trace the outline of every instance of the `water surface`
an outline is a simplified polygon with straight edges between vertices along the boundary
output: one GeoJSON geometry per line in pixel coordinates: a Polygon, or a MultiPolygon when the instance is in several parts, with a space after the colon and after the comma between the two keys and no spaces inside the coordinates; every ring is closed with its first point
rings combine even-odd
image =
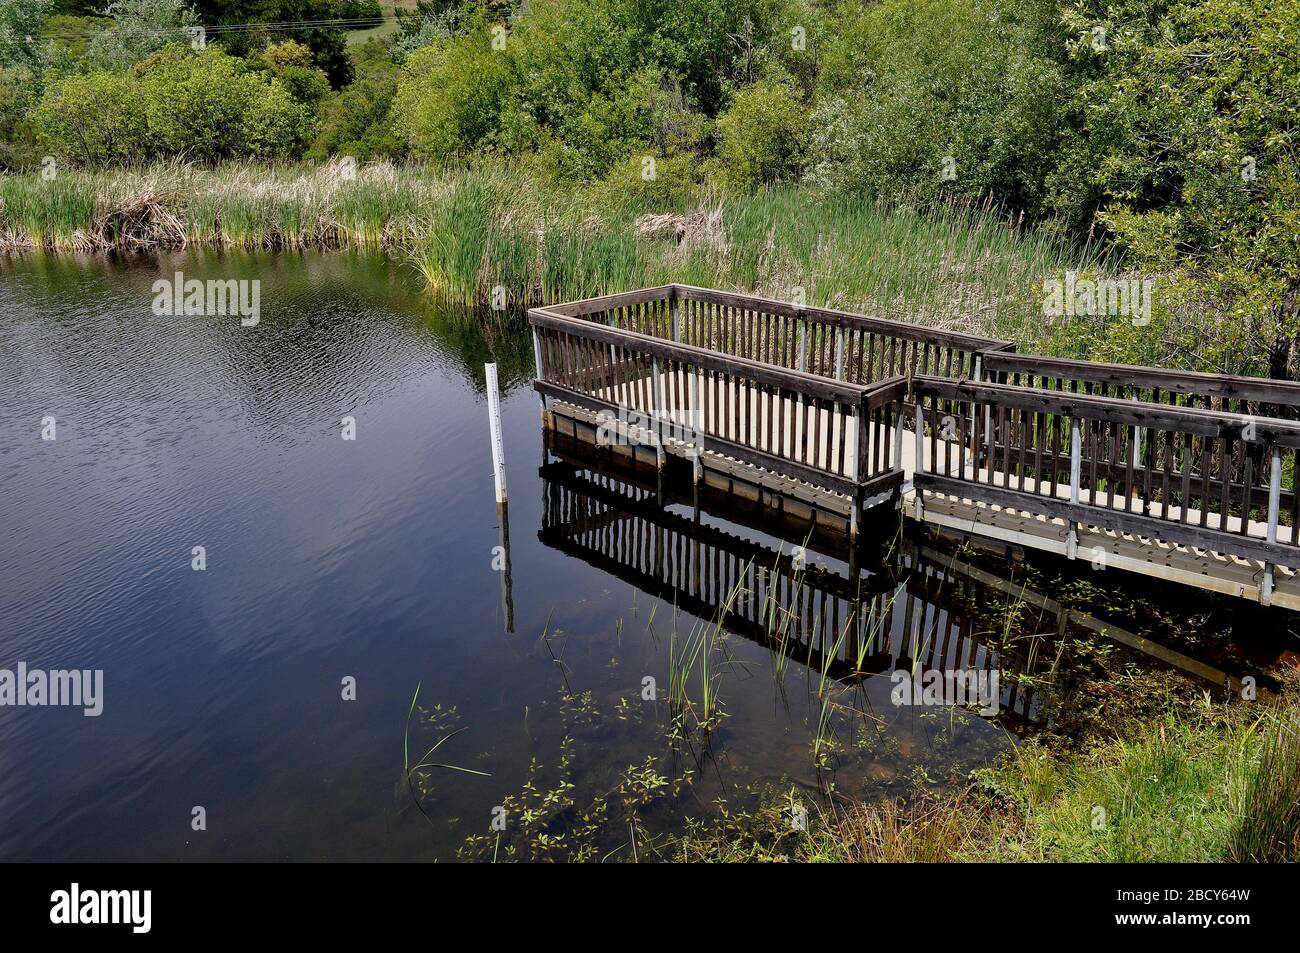
{"type": "MultiPolygon", "coordinates": [[[[635,476],[544,453],[527,333],[430,303],[415,274],[377,255],[176,255],[130,260],[21,257],[0,270],[0,667],[103,669],[104,714],[88,719],[78,709],[0,708],[0,859],[452,859],[467,836],[488,832],[493,810],[526,785],[571,787],[573,806],[555,811],[553,831],[563,833],[639,764],[662,776],[677,793],[629,808],[648,831],[665,832],[715,810],[719,798],[744,807],[764,788],[875,797],[960,780],[1054,716],[1037,682],[1042,668],[1031,652],[995,651],[1000,606],[1018,600],[960,578],[932,552],[899,551],[893,568],[864,573],[866,602],[879,610],[876,678],[847,677],[806,630],[783,667],[759,634],[737,621],[712,649],[723,716],[711,732],[673,741],[666,695],[674,655],[695,626],[715,620],[720,599],[691,580],[729,558],[769,566],[801,540],[766,523],[658,498],[635,476]],[[891,706],[888,671],[911,662],[1004,666],[1005,717],[891,706]],[[261,280],[261,323],[245,328],[236,316],[155,316],[151,284],[180,270],[188,277],[261,280]],[[500,570],[503,535],[493,494],[482,363],[501,362],[508,489],[509,585],[500,570]],[[469,771],[433,767],[408,785],[402,765],[450,733],[434,759],[469,771]],[[57,440],[41,440],[42,419],[56,418],[57,440]],[[193,547],[205,547],[206,570],[191,568],[193,547]],[[642,700],[646,677],[657,680],[659,698],[642,700]],[[356,440],[341,439],[344,417],[356,420],[356,440]],[[194,807],[206,811],[206,831],[192,829],[194,807]],[[355,700],[344,700],[344,680],[355,679],[355,700]]],[[[813,554],[826,595],[859,578],[830,547],[813,554]]],[[[596,840],[621,857],[621,821],[596,840]]],[[[797,602],[805,631],[819,609],[797,602]]]]}

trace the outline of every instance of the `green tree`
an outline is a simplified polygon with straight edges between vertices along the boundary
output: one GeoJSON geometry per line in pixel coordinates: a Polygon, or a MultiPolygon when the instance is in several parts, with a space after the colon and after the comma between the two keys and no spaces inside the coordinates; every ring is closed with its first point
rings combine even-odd
{"type": "Polygon", "coordinates": [[[116,0],[106,7],[104,13],[113,19],[112,27],[93,36],[86,56],[93,68],[123,70],[169,44],[190,44],[191,38],[185,29],[198,24],[198,18],[192,6],[184,0],[116,0]]]}
{"type": "Polygon", "coordinates": [[[789,81],[768,79],[737,92],[728,108],[718,119],[717,167],[720,179],[733,189],[746,190],[796,179],[803,162],[807,135],[807,109],[798,90],[789,81]]]}
{"type": "Polygon", "coordinates": [[[1154,276],[1170,310],[1182,307],[1202,318],[1154,328],[1185,360],[1203,366],[1268,371],[1276,376],[1295,376],[1300,316],[1300,0],[1087,0],[1068,13],[1071,61],[1078,77],[1080,128],[1051,180],[1057,209],[1080,223],[1094,218],[1126,252],[1131,266],[1154,276]],[[1251,355],[1267,354],[1266,368],[1251,366],[1251,355]]]}
{"type": "Polygon", "coordinates": [[[441,160],[464,155],[490,138],[497,127],[503,97],[511,82],[510,53],[492,49],[492,39],[485,27],[417,51],[408,58],[395,92],[392,109],[396,126],[414,152],[420,155],[441,160]]]}
{"type": "Polygon", "coordinates": [[[315,130],[311,111],[296,101],[282,83],[250,68],[245,61],[212,47],[191,56],[171,46],[140,66],[140,92],[151,135],[160,154],[188,156],[200,161],[213,162],[232,157],[278,158],[299,156],[315,130]]]}
{"type": "Polygon", "coordinates": [[[42,25],[53,9],[53,0],[0,0],[0,68],[26,68],[36,75],[40,72],[47,58],[47,48],[41,37],[42,25]]]}
{"type": "Polygon", "coordinates": [[[981,199],[990,192],[1008,204],[1037,211],[1045,200],[1044,179],[1054,165],[1061,129],[1060,105],[1069,98],[1064,72],[1059,63],[1055,3],[1044,0],[881,0],[863,10],[855,0],[843,0],[836,12],[840,30],[823,48],[818,104],[812,117],[811,179],[833,188],[886,196],[911,193],[926,197],[957,194],[981,199]]]}
{"type": "Polygon", "coordinates": [[[137,78],[128,73],[100,70],[84,74],[69,74],[50,84],[32,115],[32,121],[47,146],[55,153],[85,165],[100,166],[128,163],[144,157],[150,147],[148,125],[137,78]]]}

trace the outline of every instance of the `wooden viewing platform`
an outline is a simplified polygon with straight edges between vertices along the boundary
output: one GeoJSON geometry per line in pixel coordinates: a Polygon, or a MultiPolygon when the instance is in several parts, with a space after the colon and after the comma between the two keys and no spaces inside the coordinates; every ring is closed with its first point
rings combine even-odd
{"type": "Polygon", "coordinates": [[[844,521],[855,537],[865,508],[888,502],[922,522],[1246,598],[1300,610],[1300,506],[1296,458],[1300,448],[1300,383],[1023,355],[1007,342],[837,311],[676,284],[529,310],[544,425],[591,433],[596,443],[648,447],[662,469],[670,455],[690,461],[697,483],[742,481],[844,521]]]}

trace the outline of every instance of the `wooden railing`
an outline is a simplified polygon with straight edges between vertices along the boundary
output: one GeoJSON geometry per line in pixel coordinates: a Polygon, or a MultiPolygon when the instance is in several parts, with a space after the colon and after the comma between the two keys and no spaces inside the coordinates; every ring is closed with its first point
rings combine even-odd
{"type": "Polygon", "coordinates": [[[1251,416],[1275,417],[1292,420],[1300,419],[1300,383],[1252,377],[1190,372],[1147,366],[1116,364],[1002,352],[988,352],[983,355],[984,378],[992,382],[1174,406],[1214,410],[1251,416]]]}
{"type": "Polygon", "coordinates": [[[901,378],[870,388],[768,365],[535,308],[528,313],[534,332],[538,377],[535,386],[539,393],[615,417],[624,437],[647,438],[661,446],[665,439],[718,453],[860,499],[867,493],[881,492],[902,481],[894,463],[899,450],[894,443],[906,383],[901,378]]]}
{"type": "Polygon", "coordinates": [[[911,374],[958,378],[978,376],[977,355],[1015,349],[1010,342],[823,308],[799,306],[788,302],[677,284],[551,306],[546,310],[762,363],[856,384],[872,384],[911,374]]]}
{"type": "Polygon", "coordinates": [[[918,378],[913,383],[918,415],[912,425],[925,435],[915,446],[916,485],[921,488],[1108,529],[1271,563],[1300,567],[1300,493],[1296,492],[1300,424],[1277,419],[997,384],[918,378]]]}

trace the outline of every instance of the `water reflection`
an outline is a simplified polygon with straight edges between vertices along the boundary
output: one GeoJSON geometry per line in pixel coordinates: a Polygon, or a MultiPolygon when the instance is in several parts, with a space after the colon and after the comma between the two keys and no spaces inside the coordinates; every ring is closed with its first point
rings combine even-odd
{"type": "Polygon", "coordinates": [[[923,682],[927,673],[967,672],[978,677],[997,672],[999,724],[1018,731],[1055,727],[1058,711],[1078,700],[1072,690],[1067,636],[1103,639],[1143,661],[1171,667],[1214,688],[1240,691],[1241,678],[1136,634],[1118,624],[1068,606],[963,558],[954,548],[914,538],[907,526],[888,527],[888,515],[865,533],[856,551],[842,535],[812,524],[780,541],[755,529],[771,521],[718,496],[702,501],[696,489],[660,482],[656,470],[630,456],[596,448],[580,438],[548,430],[545,442],[550,459],[540,470],[546,494],[540,540],[698,618],[710,620],[805,667],[846,684],[902,671],[923,682]]]}

